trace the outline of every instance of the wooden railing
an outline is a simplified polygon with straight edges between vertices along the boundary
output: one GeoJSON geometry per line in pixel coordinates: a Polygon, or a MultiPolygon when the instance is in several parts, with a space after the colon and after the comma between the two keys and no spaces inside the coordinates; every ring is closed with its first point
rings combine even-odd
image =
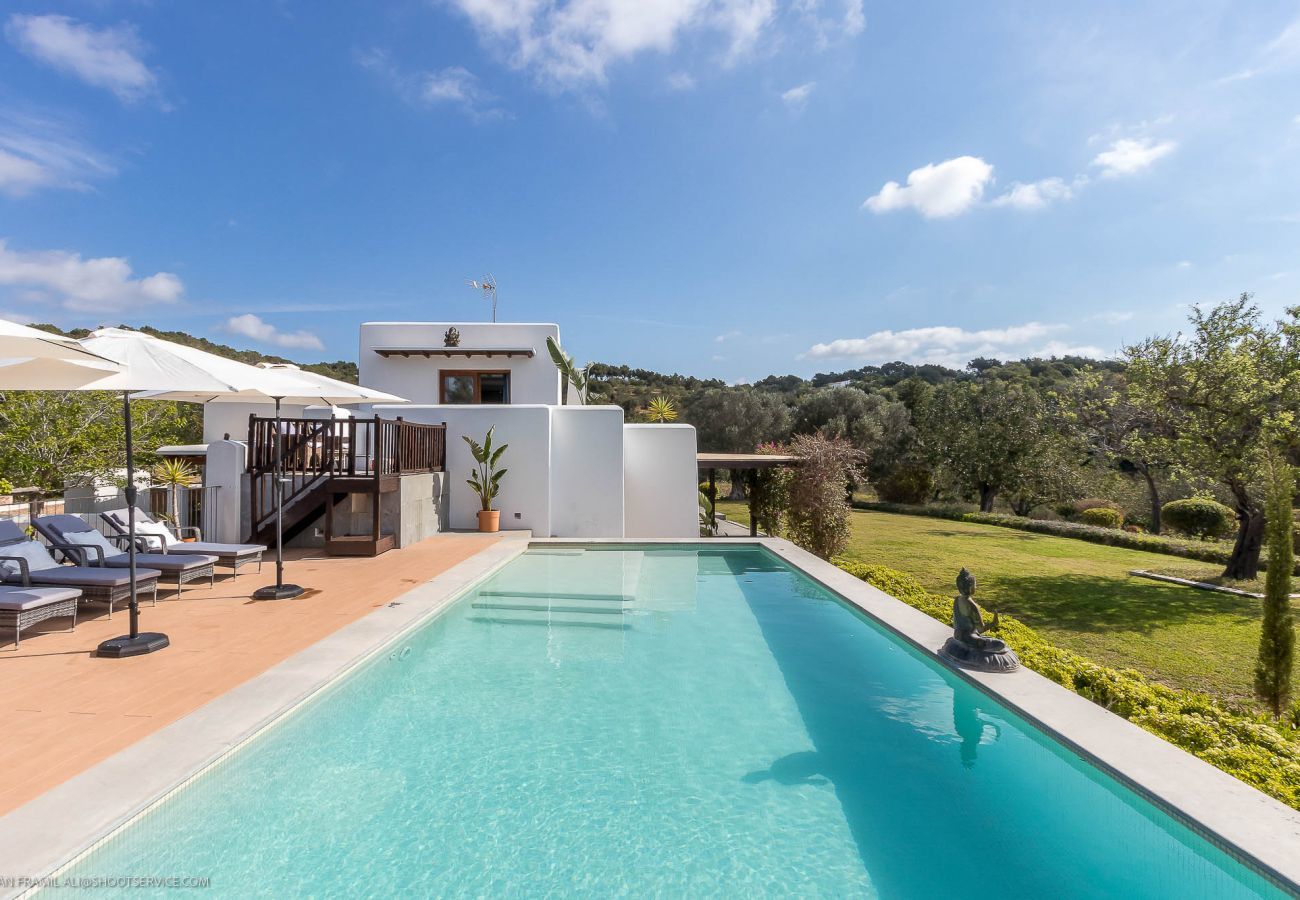
{"type": "Polygon", "coordinates": [[[440,471],[445,467],[446,424],[424,424],[378,418],[328,420],[297,418],[280,418],[278,431],[275,418],[250,415],[248,439],[252,521],[257,529],[274,513],[274,476],[277,439],[282,457],[283,503],[287,506],[331,477],[369,478],[440,471]]]}

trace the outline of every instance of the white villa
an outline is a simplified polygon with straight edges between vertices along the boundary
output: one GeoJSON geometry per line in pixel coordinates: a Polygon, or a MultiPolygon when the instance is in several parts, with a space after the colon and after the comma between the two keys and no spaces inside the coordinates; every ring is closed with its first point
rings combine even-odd
{"type": "MultiPolygon", "coordinates": [[[[346,431],[348,418],[359,425],[374,417],[416,425],[445,425],[445,466],[417,481],[403,477],[383,491],[396,499],[381,499],[382,533],[393,533],[397,547],[426,536],[432,530],[475,529],[479,500],[465,481],[474,463],[463,435],[480,441],[493,426],[495,442],[510,445],[500,463],[508,469],[497,501],[502,529],[528,529],[537,537],[610,538],[677,538],[698,536],[698,482],[696,432],[691,425],[627,423],[621,406],[583,405],[572,387],[564,405],[561,377],[547,350],[547,337],[560,338],[556,324],[429,322],[372,322],[360,326],[358,365],[360,384],[410,400],[409,404],[371,406],[349,411],[285,406],[281,414],[288,419],[335,419],[334,432],[346,431]]],[[[236,494],[244,507],[250,499],[247,468],[250,415],[270,417],[272,408],[239,403],[209,402],[204,409],[204,439],[208,444],[206,483],[223,487],[219,520],[209,522],[225,539],[245,539],[258,529],[248,509],[231,509],[236,494]]],[[[373,519],[369,498],[355,499],[344,510],[343,532],[362,530],[356,523],[373,519]]],[[[315,496],[299,510],[298,518],[321,517],[323,500],[315,496]]],[[[353,455],[369,441],[368,432],[353,429],[353,455]]],[[[329,530],[319,524],[298,540],[311,543],[329,530]]]]}

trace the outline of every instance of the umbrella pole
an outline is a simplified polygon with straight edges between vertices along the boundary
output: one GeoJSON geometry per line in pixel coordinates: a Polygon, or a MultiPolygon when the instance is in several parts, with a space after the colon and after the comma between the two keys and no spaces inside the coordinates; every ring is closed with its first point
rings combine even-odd
{"type": "Polygon", "coordinates": [[[276,513],[276,584],[258,589],[252,596],[256,599],[269,600],[292,599],[303,594],[305,589],[295,584],[284,584],[283,577],[283,472],[281,418],[281,397],[275,397],[274,459],[274,486],[276,513]]]}
{"type": "Polygon", "coordinates": [[[140,633],[136,556],[135,511],[138,494],[136,486],[133,452],[132,416],[128,390],[123,392],[123,407],[126,460],[126,482],[125,495],[127,503],[128,533],[129,616],[130,622],[130,634],[107,640],[100,644],[97,651],[98,655],[111,658],[123,658],[147,654],[169,646],[169,638],[163,633],[140,633]]]}

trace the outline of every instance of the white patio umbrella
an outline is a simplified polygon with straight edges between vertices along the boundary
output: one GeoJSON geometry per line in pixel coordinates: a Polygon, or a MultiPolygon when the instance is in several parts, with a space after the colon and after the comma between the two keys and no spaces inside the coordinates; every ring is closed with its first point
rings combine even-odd
{"type": "MultiPolygon", "coordinates": [[[[121,658],[153,652],[168,646],[169,640],[163,633],[140,633],[136,583],[134,526],[137,491],[135,487],[130,399],[141,392],[166,390],[205,398],[248,393],[273,387],[264,370],[195,349],[126,329],[106,328],[95,332],[79,343],[83,350],[116,364],[120,370],[85,385],[84,389],[121,391],[123,398],[127,463],[128,565],[130,580],[130,634],[104,641],[99,648],[99,655],[121,658]]],[[[288,392],[299,387],[296,382],[275,381],[274,388],[288,392]]],[[[259,400],[270,399],[267,393],[259,393],[259,400]]],[[[3,368],[0,368],[0,385],[3,385],[3,368]]]]}
{"type": "MultiPolygon", "coordinates": [[[[249,381],[243,389],[224,392],[189,391],[182,388],[147,392],[135,395],[141,399],[160,399],[204,403],[213,401],[259,403],[274,402],[277,437],[281,430],[281,404],[342,406],[375,403],[407,403],[404,398],[308,372],[286,364],[266,364],[254,367],[183,347],[179,348],[219,361],[219,368],[227,372],[230,366],[251,370],[251,374],[239,373],[249,381]]],[[[276,583],[259,589],[252,595],[257,599],[291,599],[302,594],[305,590],[297,584],[285,584],[283,577],[283,531],[282,452],[281,441],[275,440],[274,468],[276,515],[276,583]]]]}
{"type": "Polygon", "coordinates": [[[76,340],[0,319],[0,390],[74,390],[120,370],[119,365],[86,349],[76,340]]]}

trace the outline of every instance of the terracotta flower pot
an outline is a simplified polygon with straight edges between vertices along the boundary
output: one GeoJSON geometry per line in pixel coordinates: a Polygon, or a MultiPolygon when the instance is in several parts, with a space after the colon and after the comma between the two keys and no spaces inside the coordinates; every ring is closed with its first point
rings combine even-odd
{"type": "Polygon", "coordinates": [[[494,533],[499,531],[500,514],[500,510],[480,510],[478,513],[478,531],[488,533],[494,533]]]}

